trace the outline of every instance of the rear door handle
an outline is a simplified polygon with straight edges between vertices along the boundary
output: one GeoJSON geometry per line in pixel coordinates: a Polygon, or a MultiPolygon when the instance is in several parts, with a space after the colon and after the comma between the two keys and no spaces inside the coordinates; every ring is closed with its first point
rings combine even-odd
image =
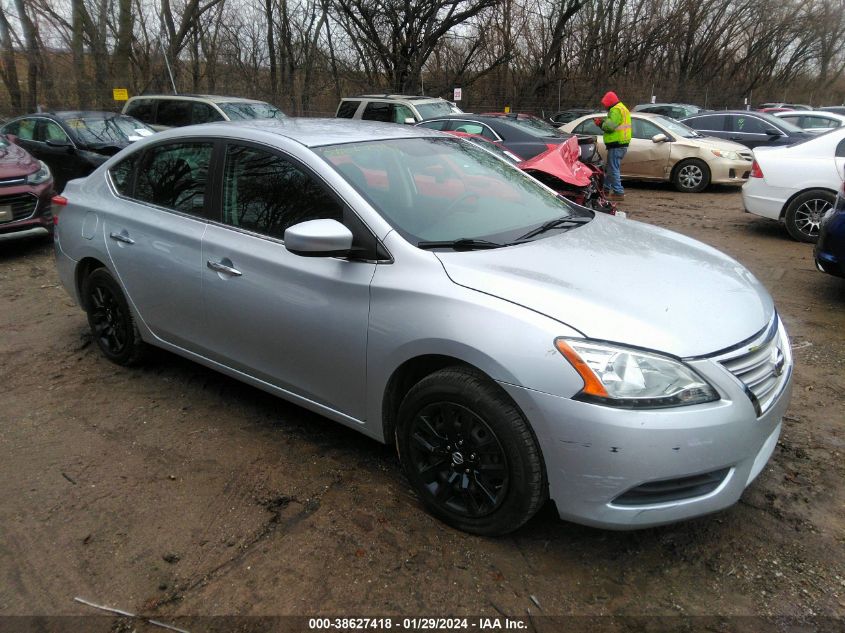
{"type": "Polygon", "coordinates": [[[233,276],[242,276],[242,272],[231,266],[225,264],[221,262],[215,262],[208,259],[207,264],[208,268],[214,271],[233,276]]]}
{"type": "Polygon", "coordinates": [[[119,233],[117,232],[110,232],[110,238],[116,241],[122,242],[128,244],[133,244],[136,242],[128,236],[128,234],[125,230],[119,233]]]}
{"type": "Polygon", "coordinates": [[[741,141],[743,137],[739,136],[731,136],[730,135],[729,140],[736,141],[741,141]]]}

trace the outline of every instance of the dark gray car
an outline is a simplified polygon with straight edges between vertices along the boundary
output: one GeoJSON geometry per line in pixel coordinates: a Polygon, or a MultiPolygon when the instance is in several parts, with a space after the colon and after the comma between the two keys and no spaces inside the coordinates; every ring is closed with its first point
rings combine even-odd
{"type": "Polygon", "coordinates": [[[735,111],[707,112],[685,118],[681,122],[707,136],[713,136],[737,142],[751,148],[762,146],[776,146],[789,145],[814,137],[795,125],[766,113],[739,110],[735,111]]]}

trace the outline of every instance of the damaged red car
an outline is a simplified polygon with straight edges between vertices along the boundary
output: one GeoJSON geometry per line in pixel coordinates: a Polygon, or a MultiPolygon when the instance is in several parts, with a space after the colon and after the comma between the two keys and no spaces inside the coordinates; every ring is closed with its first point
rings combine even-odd
{"type": "Polygon", "coordinates": [[[52,236],[53,220],[51,208],[51,199],[53,195],[53,177],[46,164],[34,158],[24,149],[14,143],[14,139],[0,134],[0,234],[27,231],[34,229],[44,229],[52,236]]]}
{"type": "Polygon", "coordinates": [[[520,168],[576,204],[598,211],[617,216],[616,204],[607,199],[603,191],[604,175],[603,170],[596,164],[580,162],[579,158],[581,154],[578,139],[574,136],[560,144],[549,145],[547,150],[530,159],[525,160],[493,141],[479,135],[455,131],[445,132],[463,138],[478,145],[520,168]]]}

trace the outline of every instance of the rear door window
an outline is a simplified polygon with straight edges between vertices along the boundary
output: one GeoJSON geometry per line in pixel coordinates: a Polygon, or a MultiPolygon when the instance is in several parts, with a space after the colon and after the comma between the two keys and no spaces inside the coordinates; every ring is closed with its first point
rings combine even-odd
{"type": "Polygon", "coordinates": [[[198,142],[194,143],[178,143],[155,146],[147,151],[139,170],[133,198],[184,213],[197,216],[205,215],[206,200],[208,200],[208,177],[213,149],[213,142],[198,142]]]}
{"type": "Polygon", "coordinates": [[[113,186],[120,195],[130,197],[132,196],[132,190],[134,182],[134,176],[140,157],[141,152],[137,152],[124,159],[110,169],[109,173],[113,186]]]}
{"type": "Polygon", "coordinates": [[[764,129],[771,128],[771,125],[767,125],[761,120],[752,116],[738,115],[732,117],[733,131],[741,133],[758,134],[764,134],[764,129]]]}
{"type": "Polygon", "coordinates": [[[708,131],[724,131],[727,129],[726,124],[726,119],[725,115],[708,115],[693,118],[685,121],[684,122],[687,126],[697,130],[708,131]]]}
{"type": "Polygon", "coordinates": [[[368,120],[388,122],[393,122],[391,104],[384,102],[370,102],[366,106],[362,116],[362,120],[368,120]]]}

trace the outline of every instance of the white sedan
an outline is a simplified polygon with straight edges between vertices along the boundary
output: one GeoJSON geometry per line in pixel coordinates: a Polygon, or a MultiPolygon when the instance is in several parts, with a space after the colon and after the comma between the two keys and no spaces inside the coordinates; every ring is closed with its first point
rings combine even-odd
{"type": "Polygon", "coordinates": [[[755,149],[751,176],[742,188],[744,208],[747,212],[783,222],[790,235],[799,242],[816,242],[821,219],[833,203],[845,177],[845,126],[812,139],[789,146],[759,147],[755,149]]]}
{"type": "Polygon", "coordinates": [[[785,120],[811,133],[821,134],[845,125],[845,115],[823,111],[786,111],[782,112],[774,113],[774,116],[785,120]]]}

